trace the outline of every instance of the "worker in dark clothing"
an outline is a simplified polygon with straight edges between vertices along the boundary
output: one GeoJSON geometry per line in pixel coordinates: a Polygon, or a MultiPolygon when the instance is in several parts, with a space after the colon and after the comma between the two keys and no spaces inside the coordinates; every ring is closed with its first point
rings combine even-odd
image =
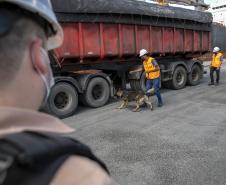
{"type": "Polygon", "coordinates": [[[220,48],[219,47],[215,47],[213,50],[212,63],[211,61],[210,72],[211,83],[210,81],[209,85],[213,85],[215,84],[214,81],[214,72],[216,72],[216,85],[219,85],[220,75],[220,70],[223,60],[223,55],[220,51],[220,48]]]}

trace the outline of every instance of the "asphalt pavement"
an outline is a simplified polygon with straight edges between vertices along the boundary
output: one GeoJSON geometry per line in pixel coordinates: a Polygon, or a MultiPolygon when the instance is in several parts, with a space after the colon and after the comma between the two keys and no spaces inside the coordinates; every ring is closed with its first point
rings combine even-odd
{"type": "Polygon", "coordinates": [[[62,120],[67,124],[77,129],[73,136],[91,146],[96,155],[102,159],[108,166],[114,179],[121,185],[222,185],[226,184],[226,64],[224,64],[221,73],[221,81],[219,86],[208,86],[209,74],[205,74],[203,79],[200,85],[193,87],[189,86],[184,89],[176,91],[163,89],[162,94],[164,101],[164,106],[161,108],[156,107],[156,99],[154,96],[155,109],[152,113],[150,110],[145,109],[137,113],[132,112],[132,103],[129,109],[121,110],[116,109],[120,104],[120,102],[113,102],[104,107],[96,109],[81,108],[75,116],[62,120]]]}

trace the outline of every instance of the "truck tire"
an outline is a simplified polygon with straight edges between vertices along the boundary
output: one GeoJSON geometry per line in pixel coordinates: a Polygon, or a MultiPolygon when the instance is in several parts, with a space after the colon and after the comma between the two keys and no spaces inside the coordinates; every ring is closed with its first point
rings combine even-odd
{"type": "Polygon", "coordinates": [[[130,80],[130,85],[132,90],[135,91],[140,91],[141,89],[140,80],[130,80]]]}
{"type": "Polygon", "coordinates": [[[78,106],[78,94],[75,88],[71,85],[65,82],[61,82],[59,83],[58,83],[52,88],[50,96],[48,102],[48,109],[49,109],[51,113],[60,118],[64,118],[73,115],[76,110],[78,106]]]}
{"type": "Polygon", "coordinates": [[[200,82],[202,76],[202,72],[201,68],[197,65],[194,65],[191,70],[191,71],[188,76],[188,84],[192,86],[198,85],[200,82]]]}
{"type": "Polygon", "coordinates": [[[141,76],[140,81],[141,90],[144,92],[146,92],[146,82],[147,78],[146,80],[146,75],[144,71],[141,76]]]}
{"type": "Polygon", "coordinates": [[[185,68],[181,66],[178,66],[174,71],[172,80],[168,82],[168,86],[172,89],[178,90],[184,88],[186,86],[187,80],[187,72],[185,68]]]}
{"type": "Polygon", "coordinates": [[[88,85],[85,93],[83,98],[83,102],[84,104],[90,106],[88,107],[97,108],[103,106],[109,101],[110,95],[110,87],[107,81],[103,78],[99,77],[94,77],[96,78],[91,79],[88,85]]]}
{"type": "Polygon", "coordinates": [[[132,90],[137,91],[136,82],[138,80],[130,80],[130,86],[132,90]]]}

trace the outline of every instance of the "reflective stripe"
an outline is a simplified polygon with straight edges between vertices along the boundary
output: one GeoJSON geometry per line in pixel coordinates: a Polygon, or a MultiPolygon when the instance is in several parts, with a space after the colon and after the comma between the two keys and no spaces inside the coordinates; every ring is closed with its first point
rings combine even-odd
{"type": "Polygon", "coordinates": [[[213,53],[211,66],[214,67],[219,68],[221,65],[221,57],[224,55],[221,53],[219,53],[215,55],[215,53],[214,55],[213,53]]]}
{"type": "MultiPolygon", "coordinates": [[[[145,72],[150,71],[156,70],[157,69],[153,64],[153,62],[154,58],[150,57],[149,56],[148,60],[143,62],[145,72]]],[[[160,68],[158,71],[154,72],[152,72],[146,73],[146,78],[149,79],[155,79],[160,77],[160,68]]]]}

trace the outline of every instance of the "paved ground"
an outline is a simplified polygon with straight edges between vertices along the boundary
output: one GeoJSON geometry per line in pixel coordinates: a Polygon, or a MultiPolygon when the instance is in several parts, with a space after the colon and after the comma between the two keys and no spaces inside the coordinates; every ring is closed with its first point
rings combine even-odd
{"type": "Polygon", "coordinates": [[[182,90],[177,91],[169,90],[163,90],[163,95],[165,106],[161,108],[157,108],[152,112],[145,110],[138,113],[134,113],[129,110],[118,110],[114,109],[119,105],[119,102],[112,103],[102,108],[80,110],[79,114],[64,120],[64,122],[76,128],[77,132],[73,135],[91,146],[97,155],[106,162],[113,176],[119,184],[124,185],[222,185],[226,184],[226,68],[222,70],[222,78],[221,85],[216,87],[209,87],[207,84],[209,79],[207,74],[200,85],[195,87],[188,87],[182,90]]]}

